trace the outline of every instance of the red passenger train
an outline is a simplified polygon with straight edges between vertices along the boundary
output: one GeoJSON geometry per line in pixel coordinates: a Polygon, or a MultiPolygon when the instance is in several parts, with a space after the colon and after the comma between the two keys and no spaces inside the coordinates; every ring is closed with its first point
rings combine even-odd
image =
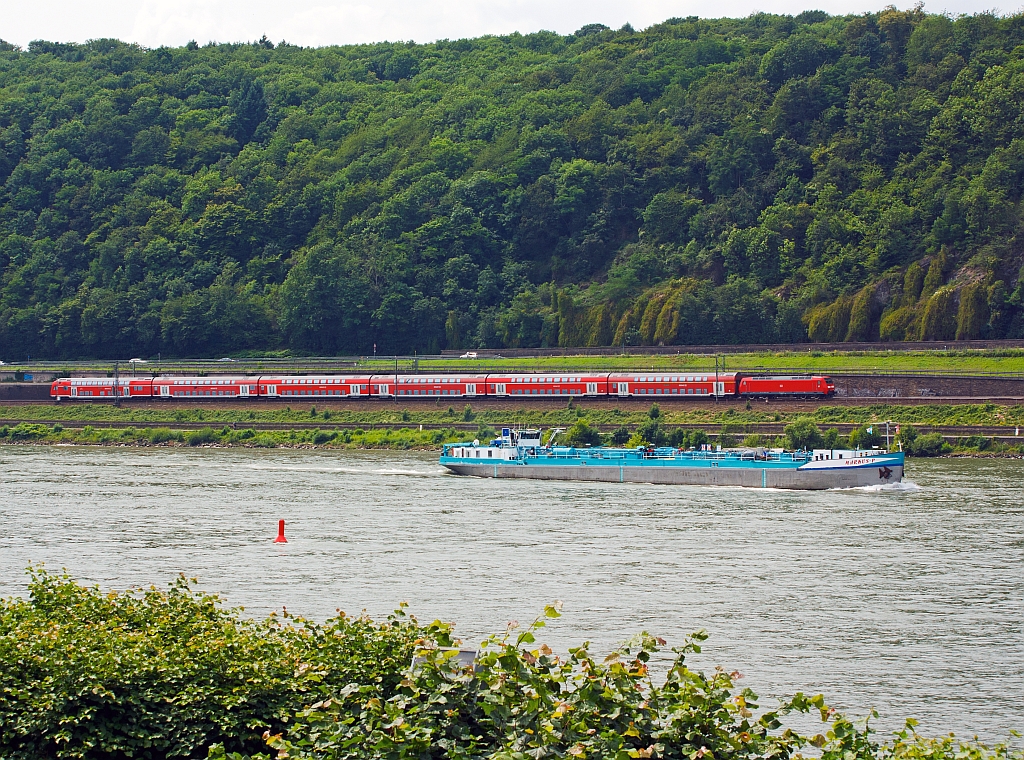
{"type": "Polygon", "coordinates": [[[811,375],[769,376],[738,373],[676,372],[577,374],[532,373],[460,375],[410,375],[236,376],[121,378],[116,382],[109,378],[64,378],[53,381],[50,396],[56,400],[107,401],[119,396],[123,399],[185,399],[199,401],[232,399],[291,400],[295,399],[388,398],[412,399],[493,397],[526,400],[565,397],[633,397],[696,400],[715,398],[831,398],[835,393],[835,385],[831,377],[811,375]]]}

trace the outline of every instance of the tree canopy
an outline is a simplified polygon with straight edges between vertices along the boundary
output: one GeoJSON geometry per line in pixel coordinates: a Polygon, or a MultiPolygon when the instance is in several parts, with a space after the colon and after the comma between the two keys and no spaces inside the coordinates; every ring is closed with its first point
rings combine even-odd
{"type": "Polygon", "coordinates": [[[70,45],[36,40],[24,50],[0,41],[0,358],[193,355],[287,348],[303,353],[429,353],[448,348],[1024,337],[1021,225],[1024,148],[1024,15],[947,16],[891,9],[857,16],[755,14],[742,19],[675,18],[642,31],[589,25],[568,36],[545,32],[423,44],[387,43],[310,49],[268,42],[146,49],[111,39],[70,45]]]}

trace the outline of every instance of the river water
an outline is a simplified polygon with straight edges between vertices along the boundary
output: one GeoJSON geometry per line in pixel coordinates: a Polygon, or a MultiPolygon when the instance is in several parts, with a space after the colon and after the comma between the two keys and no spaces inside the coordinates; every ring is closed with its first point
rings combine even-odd
{"type": "Polygon", "coordinates": [[[560,651],[588,639],[601,655],[637,631],[647,630],[679,646],[689,631],[704,628],[711,634],[696,665],[741,670],[744,684],[768,699],[801,691],[825,694],[830,703],[861,717],[872,707],[882,715],[876,725],[886,732],[915,716],[926,734],[953,732],[994,741],[1024,727],[1020,702],[1024,687],[1024,461],[948,460],[910,463],[907,483],[898,488],[811,493],[650,485],[477,480],[444,475],[432,453],[0,446],[0,597],[24,594],[26,565],[40,562],[106,588],[165,584],[179,573],[199,577],[201,586],[260,616],[286,605],[290,612],[322,620],[340,609],[383,617],[404,599],[421,620],[451,619],[469,644],[504,629],[512,618],[528,623],[552,600],[564,600],[564,614],[539,637],[560,651]],[[289,544],[272,544],[279,518],[286,518],[289,544]]]}

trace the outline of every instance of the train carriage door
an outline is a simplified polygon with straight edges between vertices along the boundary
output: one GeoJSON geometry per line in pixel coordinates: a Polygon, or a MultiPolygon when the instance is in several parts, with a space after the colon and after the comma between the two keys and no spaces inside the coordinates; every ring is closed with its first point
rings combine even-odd
{"type": "Polygon", "coordinates": [[[725,382],[718,382],[714,383],[715,391],[716,396],[725,396],[725,382]]]}
{"type": "Polygon", "coordinates": [[[161,398],[170,398],[170,390],[169,386],[165,385],[161,385],[159,388],[159,394],[161,398]]]}
{"type": "Polygon", "coordinates": [[[78,387],[74,385],[72,385],[70,391],[71,389],[71,397],[76,398],[77,398],[78,394],[78,387]]]}
{"type": "Polygon", "coordinates": [[[378,397],[383,397],[389,395],[390,386],[382,384],[377,386],[376,386],[378,393],[378,397]]]}
{"type": "Polygon", "coordinates": [[[618,396],[628,396],[629,392],[628,383],[620,382],[618,385],[618,396]]]}
{"type": "Polygon", "coordinates": [[[239,388],[239,396],[247,399],[250,395],[250,386],[246,383],[242,383],[239,388]]]}
{"type": "Polygon", "coordinates": [[[476,396],[476,384],[466,384],[466,396],[476,396]]]}
{"type": "Polygon", "coordinates": [[[266,386],[266,393],[268,396],[275,397],[278,395],[278,387],[276,383],[271,383],[266,386]]]}
{"type": "Polygon", "coordinates": [[[592,383],[588,382],[586,385],[586,395],[597,395],[597,389],[598,385],[596,382],[592,383]]]}
{"type": "Polygon", "coordinates": [[[506,384],[502,383],[498,383],[496,386],[496,394],[500,396],[506,395],[506,384]]]}

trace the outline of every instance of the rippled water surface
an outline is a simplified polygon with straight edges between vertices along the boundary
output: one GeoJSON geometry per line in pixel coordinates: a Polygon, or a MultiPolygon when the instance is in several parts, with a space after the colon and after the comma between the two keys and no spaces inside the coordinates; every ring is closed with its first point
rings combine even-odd
{"type": "Polygon", "coordinates": [[[257,616],[278,608],[321,619],[340,609],[383,616],[405,599],[420,619],[455,619],[464,638],[474,642],[514,620],[529,621],[551,600],[563,599],[565,615],[544,631],[546,641],[560,650],[588,639],[601,652],[643,629],[680,644],[687,632],[705,627],[711,636],[697,665],[741,670],[744,683],[765,696],[823,691],[832,703],[860,715],[875,707],[886,730],[916,716],[928,734],[950,730],[995,741],[1024,726],[1019,700],[1024,694],[1024,462],[951,460],[911,463],[905,488],[815,493],[650,485],[477,480],[443,475],[433,454],[163,449],[34,448],[0,446],[0,596],[23,594],[27,564],[41,562],[107,588],[166,583],[181,571],[257,616]],[[278,518],[287,519],[289,544],[272,544],[278,518]]]}

